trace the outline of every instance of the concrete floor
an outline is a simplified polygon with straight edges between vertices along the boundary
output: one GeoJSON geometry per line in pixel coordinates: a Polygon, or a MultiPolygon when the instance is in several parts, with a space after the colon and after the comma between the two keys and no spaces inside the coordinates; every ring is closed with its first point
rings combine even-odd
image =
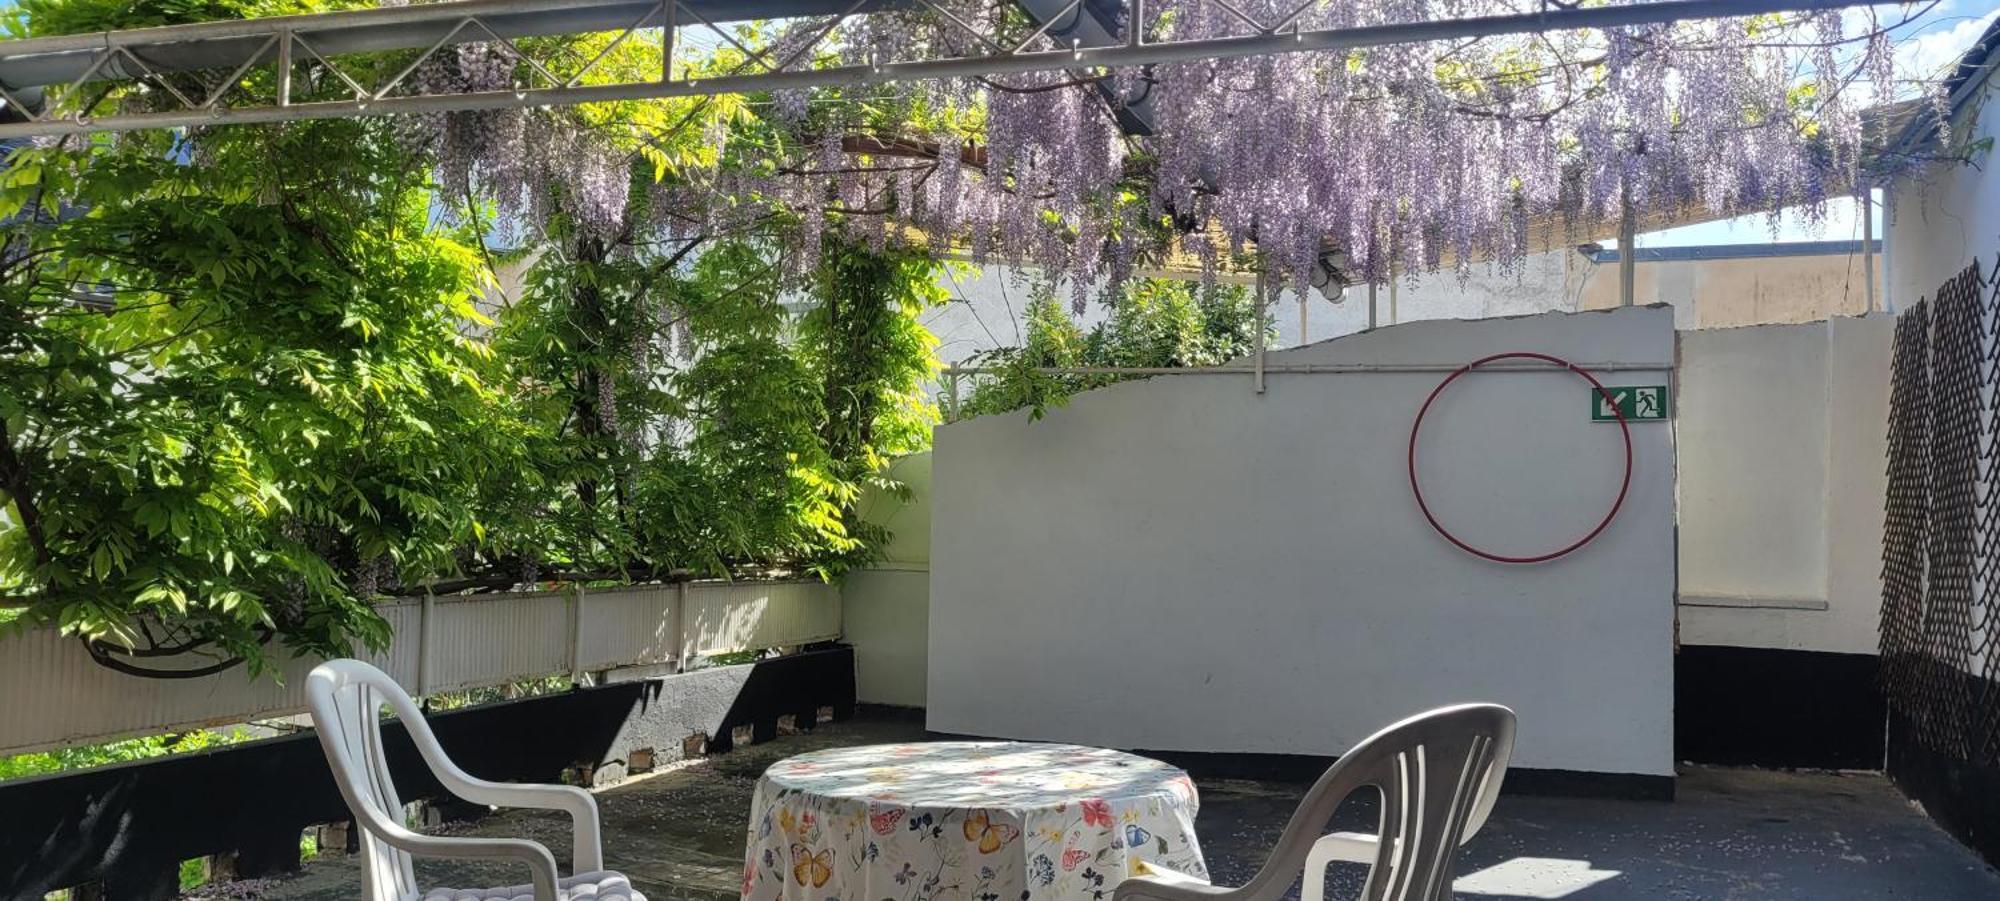
{"type": "MultiPolygon", "coordinates": [[[[1488,824],[1460,859],[1457,892],[1461,898],[1610,899],[2000,899],[2000,875],[1929,822],[1880,776],[1700,768],[1685,770],[1672,803],[1504,796],[1488,824]]],[[[608,866],[626,872],[653,901],[735,899],[740,880],[743,831],[755,778],[774,760],[818,747],[922,739],[916,724],[860,719],[719,756],[605,790],[600,796],[608,866]]],[[[1258,867],[1305,786],[1299,784],[1237,780],[1197,780],[1203,804],[1198,823],[1205,853],[1218,884],[1240,884],[1258,867]]],[[[350,901],[360,893],[358,860],[341,855],[319,858],[294,877],[209,895],[314,901],[350,901]]],[[[567,821],[538,813],[508,812],[480,821],[469,834],[535,837],[566,857],[567,821]]],[[[418,873],[425,886],[504,885],[526,880],[508,867],[419,861],[418,873]]],[[[1354,897],[1363,868],[1341,866],[1330,880],[1328,898],[1354,897]]]]}

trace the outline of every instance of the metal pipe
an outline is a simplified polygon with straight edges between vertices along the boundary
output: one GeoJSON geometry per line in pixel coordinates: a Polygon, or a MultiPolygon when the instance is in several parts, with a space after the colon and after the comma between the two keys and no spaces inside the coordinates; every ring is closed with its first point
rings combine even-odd
{"type": "Polygon", "coordinates": [[[1389,285],[1389,324],[1393,325],[1398,323],[1398,281],[1395,263],[1392,261],[1390,268],[1389,285]]]}
{"type": "Polygon", "coordinates": [[[1266,335],[1269,325],[1267,317],[1267,302],[1271,279],[1267,270],[1259,270],[1256,288],[1256,322],[1254,364],[1254,389],[1257,394],[1265,394],[1266,358],[1266,335]]]}
{"type": "Polygon", "coordinates": [[[1881,261],[1883,287],[1880,298],[1883,311],[1890,314],[1896,314],[1894,287],[1897,283],[1896,270],[1898,254],[1893,252],[1897,246],[1894,242],[1894,232],[1890,229],[1889,210],[1894,204],[1893,186],[1885,183],[1882,189],[1884,195],[1882,208],[1885,228],[1879,240],[1882,246],[1881,261]]]}
{"type": "Polygon", "coordinates": [[[566,667],[573,683],[577,682],[582,675],[581,664],[581,608],[585,592],[581,584],[571,584],[565,593],[567,642],[566,667]]]}
{"type": "MultiPolygon", "coordinates": [[[[1271,50],[1248,50],[1249,46],[1295,47],[1297,51],[1330,50],[1518,33],[1605,28],[1712,18],[1742,18],[1777,12],[1838,9],[1871,4],[1872,0],[1664,0],[1636,5],[1545,10],[1532,13],[1457,18],[1350,28],[1295,31],[1282,35],[1244,36],[1141,46],[1179,49],[1169,56],[1155,59],[1121,59],[1129,64],[1262,55],[1271,50]]],[[[586,26],[599,30],[617,30],[651,0],[459,0],[452,2],[195,23],[0,41],[0,62],[13,57],[162,43],[265,36],[287,29],[323,33],[346,28],[453,24],[467,17],[488,18],[512,14],[595,13],[586,26]]],[[[688,8],[718,22],[813,14],[818,5],[787,0],[683,0],[688,8]]],[[[1123,58],[1125,48],[1107,47],[1081,51],[1095,60],[1114,53],[1123,58]]],[[[581,32],[568,28],[558,31],[521,32],[507,37],[581,32]]],[[[428,38],[404,42],[403,48],[424,46],[428,38]]],[[[1069,56],[1073,50],[1036,55],[1069,56]]],[[[822,14],[836,12],[831,2],[822,14]]],[[[234,61],[216,61],[216,69],[234,61]]]]}
{"type": "Polygon", "coordinates": [[[661,62],[662,66],[660,83],[672,82],[673,70],[673,59],[675,50],[678,12],[680,5],[679,0],[660,0],[662,19],[661,52],[661,62]]]}
{"type": "Polygon", "coordinates": [[[427,587],[425,593],[420,601],[417,643],[417,669],[416,688],[418,697],[427,697],[435,691],[435,657],[434,624],[436,597],[427,587]]]}
{"type": "MultiPolygon", "coordinates": [[[[0,85],[70,84],[96,61],[109,60],[90,80],[133,78],[138,74],[128,59],[107,59],[118,52],[136,52],[148,70],[158,73],[232,68],[251,55],[258,44],[274,35],[289,33],[309,39],[329,56],[422,49],[472,20],[503,40],[553,35],[605,33],[626,30],[635,19],[650,23],[660,4],[654,0],[555,0],[547,5],[513,0],[472,0],[308,15],[281,16],[5,41],[0,41],[0,85]]],[[[841,14],[847,9],[837,0],[683,0],[686,4],[721,21],[841,14]]],[[[870,12],[907,8],[911,0],[867,0],[864,9],[870,12]]],[[[484,35],[466,33],[448,43],[491,39],[484,35]]]]}
{"type": "Polygon", "coordinates": [[[1618,240],[1620,249],[1619,266],[1620,292],[1620,305],[1628,307],[1635,304],[1636,260],[1636,213],[1630,194],[1630,188],[1628,183],[1622,191],[1620,228],[1618,240]]]}
{"type": "MultiPolygon", "coordinates": [[[[1448,373],[1464,369],[1464,362],[1396,364],[1392,363],[1304,364],[1267,363],[1261,371],[1270,374],[1379,374],[1448,373]]],[[[1140,376],[1239,375],[1256,373],[1260,369],[1254,365],[1226,364],[1207,367],[1125,367],[1103,366],[1061,367],[1034,367],[1033,372],[1044,375],[1127,375],[1140,376]]],[[[1576,368],[1594,372],[1666,372],[1676,368],[1673,362],[1597,362],[1576,364],[1576,368]]],[[[1496,373],[1560,373],[1565,370],[1544,364],[1522,363],[1495,363],[1472,370],[1467,374],[1496,373]]],[[[1008,367],[954,366],[945,370],[946,374],[955,377],[1012,373],[1020,370],[1008,367]]]]}
{"type": "Polygon", "coordinates": [[[291,101],[293,58],[293,34],[288,31],[280,33],[276,76],[277,86],[277,102],[280,107],[289,106],[291,101]]]}
{"type": "Polygon", "coordinates": [[[1873,248],[1872,203],[1873,187],[1865,183],[1859,197],[1859,210],[1862,221],[1863,236],[1862,251],[1866,298],[1864,313],[1876,313],[1876,286],[1873,248]]]}
{"type": "MultiPolygon", "coordinates": [[[[510,29],[495,28],[505,36],[512,37],[619,30],[648,6],[658,6],[656,0],[456,0],[448,2],[190,23],[0,41],[0,62],[17,57],[101,50],[107,47],[141,47],[164,43],[208,41],[265,36],[286,30],[309,32],[323,38],[343,29],[400,29],[429,24],[445,30],[468,18],[487,20],[536,14],[538,30],[507,33],[510,29]]],[[[838,0],[811,2],[791,0],[681,0],[715,22],[836,13],[838,0]]],[[[404,34],[399,45],[381,46],[374,49],[412,49],[428,45],[438,33],[404,34]]],[[[231,64],[227,61],[216,61],[216,69],[231,64]]],[[[874,8],[891,8],[891,4],[877,3],[874,8]]],[[[905,8],[909,3],[897,3],[892,8],[905,8]]]]}
{"type": "MultiPolygon", "coordinates": [[[[1299,52],[1352,50],[1382,45],[1561,30],[1603,28],[1865,5],[1870,0],[1666,0],[1635,5],[1543,10],[1533,13],[1159,43],[1132,44],[719,77],[695,81],[627,83],[464,94],[383,98],[374,102],[334,101],[289,106],[121,115],[0,125],[0,137],[72,134],[152,128],[502,108],[724,94],[1100,67],[1122,68],[1174,62],[1239,58],[1299,52]]],[[[338,29],[365,22],[374,39],[365,49],[380,50],[424,46],[437,32],[410,26],[425,22],[444,30],[474,9],[522,14],[525,21],[562,21],[562,16],[527,18],[526,13],[554,9],[572,16],[615,9],[621,14],[597,30],[617,29],[629,21],[628,4],[606,4],[598,0],[469,0],[463,3],[433,4],[0,42],[0,81],[9,86],[68,82],[45,73],[24,80],[19,72],[39,55],[89,52],[92,58],[111,48],[143,47],[156,56],[160,45],[221,37],[258,37],[286,30],[312,33],[316,45],[332,46],[338,29]]],[[[209,53],[206,58],[193,47],[176,63],[148,61],[154,69],[224,68],[241,62],[241,55],[209,53]]],[[[494,33],[509,37],[573,32],[567,27],[493,27],[494,33]]],[[[103,68],[79,59],[64,64],[72,71],[103,68]]],[[[731,12],[759,4],[726,3],[731,12]]],[[[347,43],[365,44],[358,33],[347,43]]]]}

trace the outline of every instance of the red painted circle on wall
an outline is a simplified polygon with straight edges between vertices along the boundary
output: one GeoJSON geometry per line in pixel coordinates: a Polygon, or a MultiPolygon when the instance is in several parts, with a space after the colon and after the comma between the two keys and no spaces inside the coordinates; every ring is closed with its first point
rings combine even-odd
{"type": "Polygon", "coordinates": [[[1565,556],[1587,545],[1601,534],[1618,514],[1629,490],[1632,471],[1632,443],[1629,425],[1609,391],[1594,375],[1564,359],[1541,353],[1518,351],[1495,354],[1478,359],[1452,372],[1431,391],[1413,422],[1408,443],[1408,474],[1413,495],[1424,517],[1436,532],[1454,545],[1467,552],[1491,561],[1512,564],[1530,564],[1550,561],[1565,556]],[[1443,525],[1427,503],[1419,480],[1416,462],[1419,433],[1428,412],[1436,400],[1460,377],[1487,364],[1510,359],[1530,360],[1544,362],[1571,372],[1588,382],[1610,405],[1620,427],[1624,450],[1624,469],[1617,495],[1604,517],[1583,536],[1553,551],[1528,556],[1509,556],[1481,549],[1458,537],[1443,525]]]}

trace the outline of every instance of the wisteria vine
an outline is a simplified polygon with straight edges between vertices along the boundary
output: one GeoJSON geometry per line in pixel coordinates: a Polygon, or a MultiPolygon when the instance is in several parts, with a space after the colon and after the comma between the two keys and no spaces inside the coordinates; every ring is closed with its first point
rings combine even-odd
{"type": "MultiPolygon", "coordinates": [[[[708,235],[788,216],[794,269],[809,268],[827,227],[874,244],[926,241],[959,249],[976,259],[1035,265],[1071,275],[1081,304],[1090,286],[1121,283],[1140,263],[1176,257],[1210,268],[1245,255],[1301,291],[1328,258],[1355,278],[1373,280],[1490,260],[1504,267],[1617,221],[1628,204],[1641,217],[1698,208],[1721,216],[1802,206],[1809,216],[1852,187],[1864,156],[1864,107],[1898,95],[1890,28],[1869,9],[1593,31],[1559,32],[1148,66],[1142,70],[1058,72],[862,88],[795,90],[757,99],[758,129],[692,115],[674,125],[713,147],[713,164],[640,191],[650,202],[634,205],[632,147],[688,136],[584,128],[573,109],[456,113],[434,117],[444,182],[482,187],[521,222],[559,215],[585,233],[708,235]],[[1120,108],[1145,96],[1151,133],[1120,128],[1120,108]]],[[[1008,43],[1037,28],[1008,0],[943,0],[922,11],[778,23],[729,39],[750,56],[734,64],[800,68],[979,51],[975,28],[1008,43]]],[[[1296,13],[1295,0],[1156,0],[1141,23],[1148,40],[1196,40],[1256,34],[1245,18],[1274,23],[1296,13]]],[[[1544,0],[1376,0],[1321,3],[1296,14],[1298,28],[1341,28],[1536,11],[1544,0]]],[[[519,77],[512,59],[485,45],[467,45],[428,64],[416,86],[426,90],[493,90],[519,77]]]]}

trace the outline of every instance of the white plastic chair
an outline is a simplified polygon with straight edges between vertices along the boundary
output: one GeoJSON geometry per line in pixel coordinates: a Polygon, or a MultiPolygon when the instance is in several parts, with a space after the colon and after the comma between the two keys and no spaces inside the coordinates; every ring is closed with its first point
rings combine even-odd
{"type": "Polygon", "coordinates": [[[1301,901],[1323,901],[1326,870],[1334,861],[1372,864],[1360,898],[1371,901],[1450,901],[1456,851],[1480,829],[1494,807],[1512,750],[1516,719],[1509,708],[1491,704],[1465,704],[1436,709],[1395,723],[1357,744],[1314,784],[1286,826],[1272,854],[1256,875],[1241,888],[1217,887],[1184,875],[1151,869],[1151,873],[1118,884],[1113,901],[1277,901],[1304,875],[1301,901]],[[1341,832],[1321,835],[1334,813],[1351,794],[1364,787],[1374,787],[1382,794],[1378,835],[1341,832]]]}
{"type": "Polygon", "coordinates": [[[310,713],[339,790],[364,833],[362,847],[366,883],[364,901],[645,901],[623,875],[602,870],[599,819],[594,797],[577,787],[496,783],[471,777],[456,766],[446,755],[415,703],[390,676],[362,661],[343,659],[323,663],[309,674],[305,688],[310,713]],[[403,805],[393,785],[383,741],[381,709],[385,704],[399,717],[428,768],[447,790],[466,800],[487,805],[566,811],[573,819],[573,858],[577,875],[559,879],[555,859],[543,844],[521,839],[428,836],[410,830],[402,823],[403,805]],[[528,865],[531,884],[501,888],[420,890],[415,883],[412,855],[457,859],[512,858],[528,865]]]}

